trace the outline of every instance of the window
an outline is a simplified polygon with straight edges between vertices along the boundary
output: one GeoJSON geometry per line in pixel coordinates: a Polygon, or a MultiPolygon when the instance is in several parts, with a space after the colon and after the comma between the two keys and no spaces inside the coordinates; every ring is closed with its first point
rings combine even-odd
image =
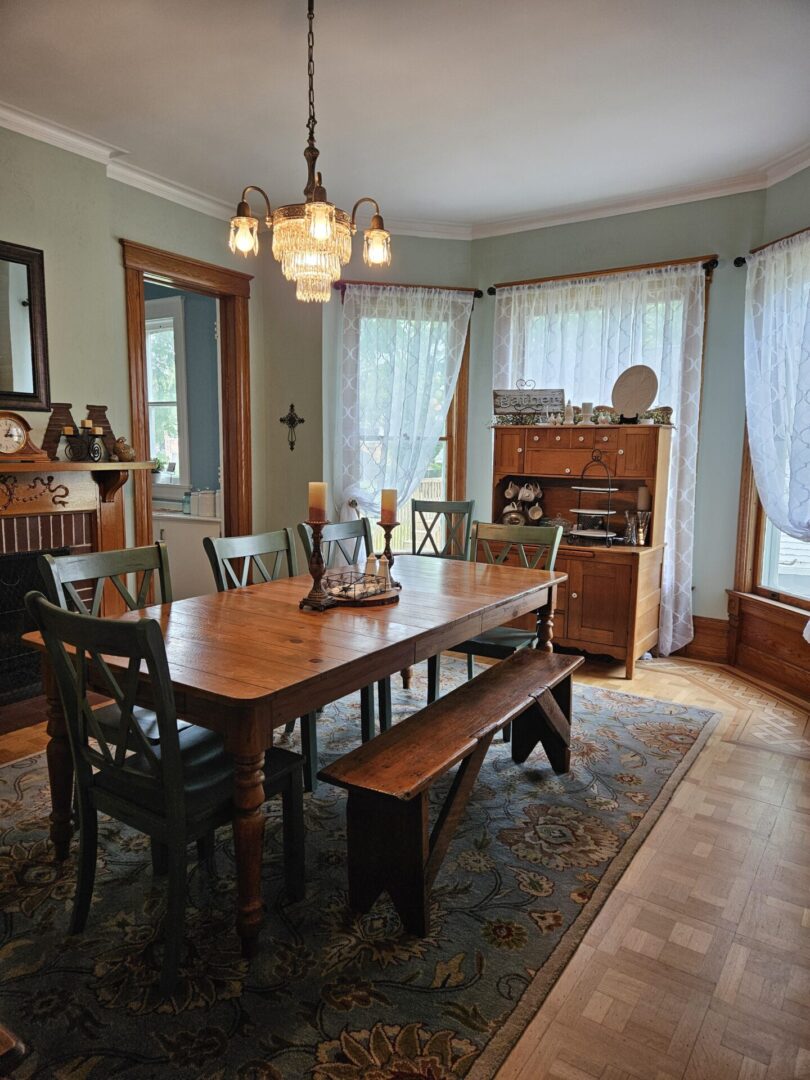
{"type": "Polygon", "coordinates": [[[183,310],[183,300],[179,297],[146,301],[146,340],[147,406],[149,426],[150,456],[160,462],[160,470],[155,479],[155,484],[186,485],[190,480],[188,447],[183,310]]]}
{"type": "Polygon", "coordinates": [[[759,584],[764,591],[770,592],[775,599],[802,600],[810,604],[810,542],[795,538],[781,531],[766,517],[763,537],[759,584]]]}

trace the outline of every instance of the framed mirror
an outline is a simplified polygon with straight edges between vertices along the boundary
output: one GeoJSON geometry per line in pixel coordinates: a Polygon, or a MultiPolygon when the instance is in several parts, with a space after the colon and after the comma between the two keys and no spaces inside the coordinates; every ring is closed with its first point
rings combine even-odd
{"type": "Polygon", "coordinates": [[[50,406],[43,251],[0,241],[0,409],[5,408],[45,412],[50,406]]]}

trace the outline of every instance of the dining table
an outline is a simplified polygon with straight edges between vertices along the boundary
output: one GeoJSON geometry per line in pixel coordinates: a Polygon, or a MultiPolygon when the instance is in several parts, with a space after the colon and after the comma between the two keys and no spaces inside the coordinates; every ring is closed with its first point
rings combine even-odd
{"type": "MultiPolygon", "coordinates": [[[[298,605],[313,583],[307,574],[148,607],[120,616],[126,620],[153,618],[161,624],[178,717],[220,733],[234,762],[233,828],[237,884],[236,925],[246,957],[255,953],[264,916],[261,881],[264,828],[263,761],[276,731],[296,719],[491,629],[532,612],[537,612],[538,647],[551,652],[557,587],[567,580],[564,572],[408,555],[396,556],[396,576],[402,587],[396,604],[361,607],[340,604],[323,611],[302,610],[298,605]]],[[[50,834],[57,860],[67,859],[73,828],[72,801],[73,771],[67,727],[41,636],[36,632],[25,635],[25,640],[42,651],[48,721],[46,750],[52,803],[50,834]]],[[[138,704],[150,706],[149,682],[145,671],[138,690],[138,704]]]]}

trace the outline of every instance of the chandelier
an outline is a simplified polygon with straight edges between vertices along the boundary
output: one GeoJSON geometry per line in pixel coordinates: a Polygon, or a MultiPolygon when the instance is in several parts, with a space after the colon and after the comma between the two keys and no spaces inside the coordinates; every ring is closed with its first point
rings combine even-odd
{"type": "Polygon", "coordinates": [[[252,212],[248,200],[249,192],[254,191],[262,197],[266,206],[265,224],[272,233],[272,251],[286,278],[296,282],[296,295],[299,300],[329,302],[333,283],[340,279],[342,267],[350,261],[358,207],[369,202],[374,209],[369,228],[364,231],[363,259],[368,266],[389,266],[391,262],[390,234],[386,231],[378,203],[368,195],[355,202],[351,216],[328,201],[321,174],[315,167],[319,154],[315,141],[314,68],[314,0],[308,0],[308,72],[309,92],[308,141],[304,151],[308,172],[304,202],[272,208],[266,192],[255,185],[245,186],[234,217],[230,221],[229,250],[246,255],[259,253],[259,220],[252,212]]]}

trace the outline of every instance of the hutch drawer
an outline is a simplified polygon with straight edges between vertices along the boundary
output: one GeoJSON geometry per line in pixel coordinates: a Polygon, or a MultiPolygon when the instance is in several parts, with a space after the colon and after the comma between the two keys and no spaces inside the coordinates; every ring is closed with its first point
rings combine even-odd
{"type": "MultiPolygon", "coordinates": [[[[584,467],[592,462],[592,449],[530,449],[525,452],[525,471],[532,475],[578,478],[584,467]]],[[[604,452],[603,459],[612,473],[617,474],[617,454],[612,452],[604,452]]]]}

